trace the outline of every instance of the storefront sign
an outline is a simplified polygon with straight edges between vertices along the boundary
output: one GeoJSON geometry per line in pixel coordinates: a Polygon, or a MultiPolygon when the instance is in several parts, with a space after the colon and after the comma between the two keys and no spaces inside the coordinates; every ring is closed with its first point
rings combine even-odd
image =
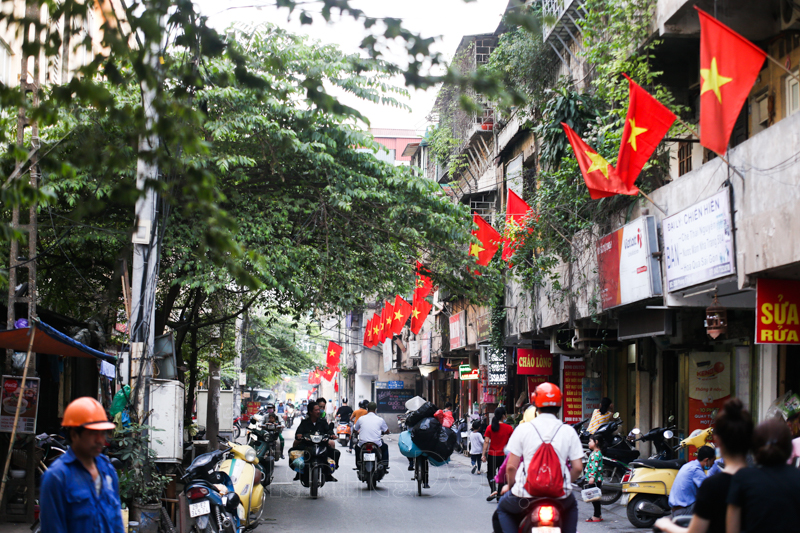
{"type": "Polygon", "coordinates": [[[420,337],[421,364],[431,364],[431,331],[423,331],[420,337]]]}
{"type": "Polygon", "coordinates": [[[384,371],[387,372],[391,371],[393,364],[393,340],[386,340],[382,345],[382,355],[383,361],[384,371]]]}
{"type": "Polygon", "coordinates": [[[528,376],[527,381],[528,391],[531,405],[535,403],[535,390],[538,385],[546,382],[550,379],[546,376],[528,376]]]}
{"type": "Polygon", "coordinates": [[[692,352],[689,358],[689,421],[688,434],[697,429],[704,430],[713,424],[713,410],[722,408],[725,402],[730,398],[731,390],[731,376],[730,372],[731,358],[729,353],[715,352],[692,352]]]}
{"type": "Polygon", "coordinates": [[[251,417],[258,413],[261,407],[261,403],[259,402],[248,402],[246,405],[246,414],[251,417]]]}
{"type": "Polygon", "coordinates": [[[375,389],[404,389],[404,382],[401,380],[397,380],[395,381],[375,382],[375,389]]]}
{"type": "Polygon", "coordinates": [[[563,404],[563,422],[567,424],[573,424],[583,420],[582,384],[585,373],[585,361],[565,361],[563,364],[563,386],[562,390],[563,404]]]}
{"type": "Polygon", "coordinates": [[[39,378],[27,378],[23,387],[21,377],[7,376],[2,376],[2,383],[0,383],[0,432],[12,432],[17,407],[20,398],[22,399],[17,427],[17,432],[35,434],[38,407],[39,389],[39,378]]]}
{"type": "Polygon", "coordinates": [[[800,281],[788,280],[758,279],[756,295],[756,344],[800,344],[800,317],[798,310],[800,303],[800,281]]]}
{"type": "Polygon", "coordinates": [[[652,256],[658,249],[655,220],[651,215],[639,218],[597,241],[598,270],[600,285],[600,299],[604,310],[625,304],[661,295],[662,291],[660,266],[659,261],[652,256]]]}
{"type": "Polygon", "coordinates": [[[495,386],[503,386],[507,384],[507,368],[505,350],[503,349],[498,350],[492,347],[487,347],[486,350],[488,361],[488,384],[495,386]]]}
{"type": "Polygon", "coordinates": [[[477,341],[482,342],[488,340],[491,336],[491,313],[485,313],[477,317],[477,341]]]}
{"type": "Polygon", "coordinates": [[[552,366],[553,362],[553,358],[548,349],[539,349],[517,348],[517,375],[553,375],[553,370],[552,366]]]}
{"type": "Polygon", "coordinates": [[[664,241],[667,289],[671,292],[729,275],[735,274],[729,192],[727,188],[693,206],[663,220],[662,227],[664,241]]]}
{"type": "Polygon", "coordinates": [[[463,311],[449,316],[449,333],[450,351],[462,348],[466,345],[466,341],[463,324],[465,314],[463,311]]]}
{"type": "Polygon", "coordinates": [[[600,408],[600,404],[602,397],[602,378],[583,378],[582,383],[582,393],[583,419],[590,418],[594,410],[600,408]]]}
{"type": "Polygon", "coordinates": [[[479,380],[479,368],[473,368],[469,365],[459,365],[459,377],[461,381],[470,380],[479,380]]]}

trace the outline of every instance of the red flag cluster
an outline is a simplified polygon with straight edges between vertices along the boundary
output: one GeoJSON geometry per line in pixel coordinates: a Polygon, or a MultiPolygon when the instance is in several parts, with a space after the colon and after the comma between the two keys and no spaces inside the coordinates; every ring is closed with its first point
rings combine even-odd
{"type": "MultiPolygon", "coordinates": [[[[767,54],[735,32],[695,6],[699,14],[701,29],[700,62],[701,89],[700,112],[700,144],[719,154],[725,153],[735,123],[766,58],[767,54]]],[[[625,75],[629,82],[629,107],[624,127],[616,169],[590,147],[566,123],[562,125],[574,151],[591,197],[597,199],[618,194],[635,195],[640,192],[634,183],[642,169],[677,118],[674,114],[625,75]]]]}

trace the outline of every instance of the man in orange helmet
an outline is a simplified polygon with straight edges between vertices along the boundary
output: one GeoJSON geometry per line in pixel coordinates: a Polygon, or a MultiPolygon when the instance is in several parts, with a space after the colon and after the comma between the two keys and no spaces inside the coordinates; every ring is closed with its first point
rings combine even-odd
{"type": "Polygon", "coordinates": [[[572,482],[578,478],[582,469],[583,450],[579,437],[572,427],[561,422],[556,416],[561,406],[562,398],[560,389],[553,383],[542,383],[536,388],[534,402],[539,415],[530,422],[520,424],[513,433],[507,445],[509,455],[506,470],[507,483],[503,490],[493,521],[494,530],[506,533],[516,533],[525,514],[532,511],[535,498],[525,490],[528,467],[535,453],[544,442],[550,443],[555,451],[562,469],[564,494],[560,499],[561,532],[566,533],[575,533],[577,529],[578,512],[577,503],[572,493],[572,482]]]}
{"type": "Polygon", "coordinates": [[[109,421],[101,404],[92,397],[82,397],[71,402],[65,410],[62,425],[68,432],[67,438],[70,446],[66,453],[52,464],[43,476],[40,494],[40,508],[41,530],[47,533],[124,533],[121,512],[118,477],[109,459],[102,453],[107,441],[107,433],[116,427],[109,421]]]}

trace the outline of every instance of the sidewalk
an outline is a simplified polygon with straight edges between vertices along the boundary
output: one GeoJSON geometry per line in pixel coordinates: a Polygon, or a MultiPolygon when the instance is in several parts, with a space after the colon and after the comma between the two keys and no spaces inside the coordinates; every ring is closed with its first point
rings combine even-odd
{"type": "Polygon", "coordinates": [[[0,523],[0,530],[4,533],[30,533],[31,529],[31,524],[21,523],[0,523]]]}

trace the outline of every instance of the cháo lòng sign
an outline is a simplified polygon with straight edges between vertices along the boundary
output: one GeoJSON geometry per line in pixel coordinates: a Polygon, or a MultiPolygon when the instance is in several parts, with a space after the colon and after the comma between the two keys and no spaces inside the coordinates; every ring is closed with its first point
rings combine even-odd
{"type": "Polygon", "coordinates": [[[769,279],[758,279],[756,295],[756,344],[800,344],[800,281],[769,279]]]}
{"type": "Polygon", "coordinates": [[[517,348],[517,375],[553,375],[553,358],[548,349],[539,349],[517,348]]]}

